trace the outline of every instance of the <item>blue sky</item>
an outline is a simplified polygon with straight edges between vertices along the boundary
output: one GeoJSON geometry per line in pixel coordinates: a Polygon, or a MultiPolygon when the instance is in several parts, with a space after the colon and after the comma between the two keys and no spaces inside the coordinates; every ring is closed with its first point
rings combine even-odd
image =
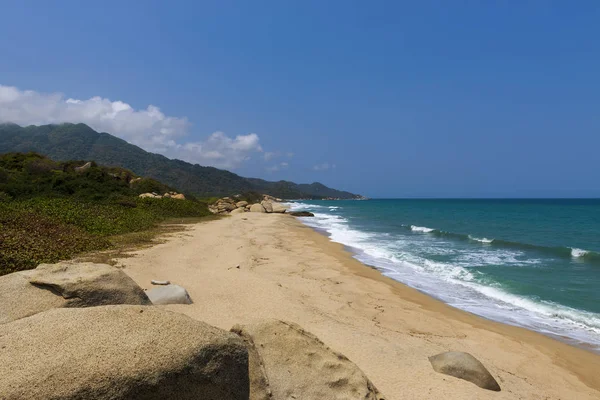
{"type": "Polygon", "coordinates": [[[307,182],[314,181],[374,197],[600,197],[600,3],[595,1],[561,2],[542,1],[508,2],[443,1],[433,2],[269,1],[247,2],[160,2],[2,1],[0,32],[0,119],[14,119],[19,123],[39,123],[78,118],[149,149],[193,161],[227,167],[242,175],[307,182]]]}

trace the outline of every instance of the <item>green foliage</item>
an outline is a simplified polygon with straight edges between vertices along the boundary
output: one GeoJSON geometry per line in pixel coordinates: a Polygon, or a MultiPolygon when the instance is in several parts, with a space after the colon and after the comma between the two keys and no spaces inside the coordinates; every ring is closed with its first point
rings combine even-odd
{"type": "Polygon", "coordinates": [[[144,178],[139,181],[137,181],[131,185],[136,194],[149,193],[163,194],[172,190],[171,188],[153,179],[144,178]]]}
{"type": "Polygon", "coordinates": [[[103,249],[110,246],[110,242],[105,238],[89,234],[80,228],[72,225],[62,223],[40,213],[28,210],[18,203],[11,204],[7,203],[0,203],[0,274],[4,274],[36,267],[39,263],[48,262],[53,263],[63,259],[67,259],[80,252],[103,249]]]}
{"type": "MultiPolygon", "coordinates": [[[[0,173],[0,202],[0,275],[24,269],[32,268],[43,262],[56,262],[62,259],[68,259],[81,252],[105,249],[110,247],[110,236],[146,230],[167,218],[200,217],[210,215],[206,203],[192,200],[160,199],[140,199],[135,189],[131,188],[129,182],[134,175],[128,170],[101,167],[93,163],[90,168],[78,172],[75,168],[84,164],[83,161],[58,163],[34,153],[13,153],[0,156],[0,173]]],[[[173,189],[152,180],[146,181],[165,192],[173,189]]]]}
{"type": "Polygon", "coordinates": [[[260,193],[252,191],[248,191],[250,192],[245,192],[240,195],[238,199],[238,201],[242,201],[242,200],[246,201],[250,204],[256,203],[260,203],[263,199],[263,195],[260,193]]]}

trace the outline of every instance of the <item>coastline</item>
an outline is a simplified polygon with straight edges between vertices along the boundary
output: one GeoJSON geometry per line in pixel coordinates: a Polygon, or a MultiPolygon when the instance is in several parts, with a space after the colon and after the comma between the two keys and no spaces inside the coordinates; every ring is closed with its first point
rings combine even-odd
{"type": "Polygon", "coordinates": [[[383,272],[377,265],[368,263],[360,260],[356,256],[361,253],[361,249],[357,248],[337,242],[334,242],[331,238],[331,234],[325,229],[309,225],[305,225],[317,233],[326,237],[329,241],[342,247],[342,250],[348,254],[353,259],[358,262],[361,266],[370,268],[378,272],[382,277],[395,283],[399,283],[406,288],[417,291],[427,297],[440,302],[448,306],[452,309],[456,309],[469,315],[473,315],[484,320],[500,324],[519,328],[527,331],[541,334],[552,339],[580,349],[600,355],[600,348],[593,347],[592,344],[578,341],[570,337],[562,336],[552,333],[547,333],[501,320],[497,320],[465,310],[459,308],[447,303],[442,298],[437,297],[433,294],[414,288],[409,285],[386,275],[383,272]]]}
{"type": "Polygon", "coordinates": [[[164,306],[227,330],[237,323],[249,323],[270,317],[296,322],[319,337],[330,347],[343,353],[356,363],[388,398],[433,398],[440,395],[449,398],[565,398],[592,399],[600,397],[600,356],[529,330],[488,320],[455,308],[383,275],[377,270],[360,263],[345,248],[292,217],[284,215],[246,213],[227,218],[198,224],[156,246],[134,252],[134,257],[119,259],[125,270],[142,288],[150,288],[150,279],[168,279],[187,288],[195,304],[164,306]],[[426,357],[448,350],[467,351],[477,357],[498,380],[502,388],[500,393],[487,392],[467,382],[435,373],[426,357]]]}

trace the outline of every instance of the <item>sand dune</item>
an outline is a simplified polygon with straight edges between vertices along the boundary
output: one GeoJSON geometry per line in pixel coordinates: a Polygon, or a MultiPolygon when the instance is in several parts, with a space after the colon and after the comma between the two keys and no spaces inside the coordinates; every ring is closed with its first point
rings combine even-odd
{"type": "Polygon", "coordinates": [[[357,262],[341,247],[287,215],[247,213],[195,225],[162,244],[135,252],[133,257],[119,260],[125,270],[142,288],[150,288],[152,279],[169,280],[188,289],[195,304],[162,306],[227,330],[237,323],[253,323],[265,318],[276,318],[295,322],[316,335],[330,347],[344,354],[358,365],[381,391],[390,399],[600,399],[600,356],[523,329],[492,322],[450,307],[406,286],[381,276],[378,272],[357,262]],[[465,351],[474,355],[489,369],[501,386],[502,392],[488,392],[468,382],[434,372],[427,357],[449,350],[465,351]]]}

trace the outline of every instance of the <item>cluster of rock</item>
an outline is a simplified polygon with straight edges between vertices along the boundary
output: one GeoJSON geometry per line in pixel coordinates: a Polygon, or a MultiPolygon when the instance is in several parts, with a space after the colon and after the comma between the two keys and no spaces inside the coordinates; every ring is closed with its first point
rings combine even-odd
{"type": "Polygon", "coordinates": [[[154,192],[150,193],[144,193],[139,195],[138,197],[143,198],[155,198],[153,199],[169,198],[181,200],[185,200],[185,195],[180,193],[174,192],[168,192],[163,195],[158,194],[154,192]]]}
{"type": "MultiPolygon", "coordinates": [[[[251,325],[236,325],[229,332],[157,306],[161,304],[190,304],[191,300],[185,289],[166,281],[152,281],[157,287],[145,292],[121,270],[104,264],[82,263],[41,264],[36,270],[11,273],[0,278],[0,398],[5,399],[49,399],[72,400],[88,398],[114,400],[138,399],[273,400],[303,399],[307,400],[346,399],[385,400],[383,396],[359,368],[343,355],[329,348],[315,336],[293,323],[277,320],[265,320],[251,325]]],[[[449,352],[430,357],[430,361],[435,371],[470,381],[485,389],[500,391],[499,385],[483,365],[469,353],[449,352]]]]}
{"type": "Polygon", "coordinates": [[[292,323],[270,320],[251,325],[237,325],[228,332],[183,315],[160,308],[155,304],[190,303],[189,295],[184,289],[167,281],[152,281],[160,287],[145,292],[120,270],[105,264],[79,263],[42,264],[35,270],[14,273],[0,277],[0,377],[1,399],[49,398],[65,400],[86,399],[197,399],[216,400],[353,399],[384,400],[382,396],[360,369],[347,358],[324,345],[319,339],[292,323]]]}
{"type": "Polygon", "coordinates": [[[247,212],[272,213],[286,213],[286,207],[281,204],[282,200],[268,195],[263,195],[263,200],[259,203],[250,204],[246,201],[237,201],[235,198],[225,197],[218,200],[213,204],[209,205],[209,210],[214,214],[224,215],[231,214],[235,214],[247,212]]]}

